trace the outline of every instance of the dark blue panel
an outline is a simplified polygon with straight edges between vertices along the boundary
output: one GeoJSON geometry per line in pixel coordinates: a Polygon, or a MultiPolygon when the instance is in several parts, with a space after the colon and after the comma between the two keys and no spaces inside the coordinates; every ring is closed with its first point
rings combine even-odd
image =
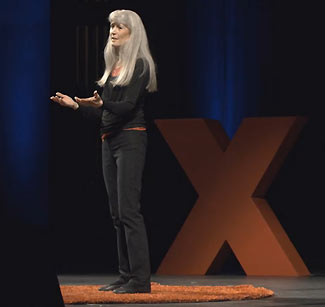
{"type": "Polygon", "coordinates": [[[221,121],[229,136],[233,136],[244,116],[258,116],[263,88],[261,73],[266,64],[271,63],[271,52],[269,47],[271,43],[270,20],[270,9],[268,0],[206,0],[203,7],[202,1],[192,0],[188,8],[189,28],[189,49],[190,53],[189,64],[193,72],[189,81],[192,96],[192,112],[195,117],[213,118],[221,121]]]}
{"type": "Polygon", "coordinates": [[[48,132],[49,78],[49,1],[8,1],[1,1],[0,24],[1,37],[4,43],[0,49],[1,57],[1,92],[2,96],[1,107],[1,173],[5,206],[9,215],[14,215],[28,222],[39,224],[47,224],[48,214],[47,186],[48,178],[48,132]]]}

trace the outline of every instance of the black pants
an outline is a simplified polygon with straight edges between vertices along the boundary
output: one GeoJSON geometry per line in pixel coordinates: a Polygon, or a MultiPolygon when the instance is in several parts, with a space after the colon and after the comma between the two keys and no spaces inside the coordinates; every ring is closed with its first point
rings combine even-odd
{"type": "Polygon", "coordinates": [[[102,157],[103,173],[106,187],[109,199],[110,211],[117,234],[117,243],[119,266],[119,270],[121,277],[136,283],[146,283],[150,282],[150,266],[149,253],[146,230],[143,217],[140,211],[140,202],[143,170],[145,161],[147,142],[147,135],[146,131],[129,130],[123,130],[115,134],[111,135],[106,138],[102,144],[102,157]]]}

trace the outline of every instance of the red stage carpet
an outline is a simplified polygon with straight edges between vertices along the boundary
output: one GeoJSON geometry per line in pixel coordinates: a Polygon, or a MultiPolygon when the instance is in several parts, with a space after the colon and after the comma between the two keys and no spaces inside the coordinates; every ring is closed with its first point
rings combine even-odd
{"type": "Polygon", "coordinates": [[[98,291],[98,288],[103,285],[64,285],[60,286],[64,301],[65,304],[108,303],[173,303],[208,302],[216,301],[239,300],[258,299],[272,296],[275,292],[262,287],[255,287],[251,285],[227,286],[173,286],[163,285],[156,283],[152,283],[152,292],[149,294],[115,294],[112,292],[108,292],[98,291]]]}

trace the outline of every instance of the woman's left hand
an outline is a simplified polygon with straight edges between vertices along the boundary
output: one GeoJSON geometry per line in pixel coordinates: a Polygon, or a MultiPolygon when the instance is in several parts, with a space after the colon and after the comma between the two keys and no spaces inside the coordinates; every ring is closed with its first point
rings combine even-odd
{"type": "Polygon", "coordinates": [[[88,106],[98,108],[102,106],[103,104],[103,102],[97,91],[94,91],[94,95],[93,97],[85,98],[81,98],[75,97],[75,101],[80,104],[86,106],[88,106]]]}

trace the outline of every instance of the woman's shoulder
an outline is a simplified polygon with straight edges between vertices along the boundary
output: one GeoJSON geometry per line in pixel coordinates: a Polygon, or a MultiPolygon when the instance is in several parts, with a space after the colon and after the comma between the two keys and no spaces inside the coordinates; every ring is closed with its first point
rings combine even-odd
{"type": "Polygon", "coordinates": [[[145,61],[147,61],[143,58],[137,58],[136,60],[136,64],[134,65],[139,66],[144,66],[145,65],[145,61]]]}
{"type": "Polygon", "coordinates": [[[136,61],[135,65],[135,69],[134,70],[135,74],[142,75],[146,72],[148,71],[148,64],[145,59],[141,58],[138,58],[136,61]]]}

